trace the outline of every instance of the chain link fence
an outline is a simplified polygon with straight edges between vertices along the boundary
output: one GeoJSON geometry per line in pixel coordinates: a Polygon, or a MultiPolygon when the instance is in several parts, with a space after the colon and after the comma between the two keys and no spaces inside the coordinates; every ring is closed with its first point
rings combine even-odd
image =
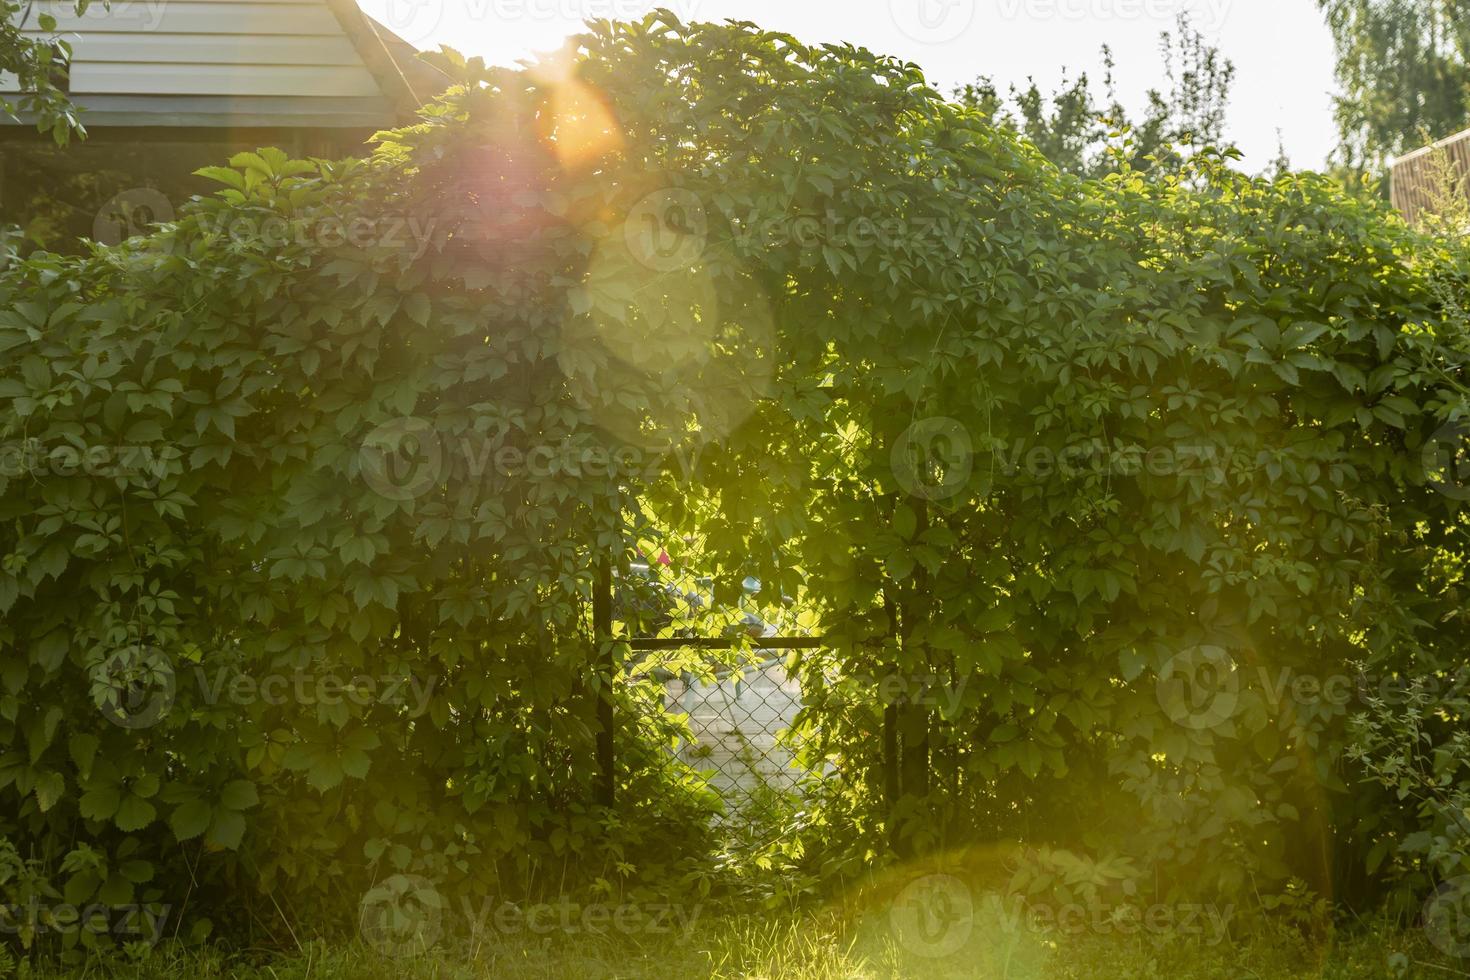
{"type": "Polygon", "coordinates": [[[687,672],[664,681],[664,711],[682,720],[688,733],[671,747],[672,758],[700,774],[707,787],[719,795],[730,818],[749,814],[752,808],[772,794],[799,794],[805,772],[796,758],[798,749],[792,730],[802,705],[800,685],[785,670],[785,655],[768,657],[745,667],[715,670],[712,677],[687,672]]]}
{"type": "Polygon", "coordinates": [[[794,727],[803,702],[800,682],[787,671],[791,651],[821,647],[812,618],[791,596],[767,596],[762,582],[746,576],[732,599],[716,600],[713,579],[700,574],[702,541],[682,538],[669,548],[659,547],[612,582],[614,618],[628,630],[633,659],[628,668],[628,682],[654,689],[644,702],[677,724],[679,734],[664,746],[664,757],[656,762],[683,768],[720,799],[722,822],[754,818],[772,801],[800,795],[808,774],[799,757],[802,743],[794,727]]]}

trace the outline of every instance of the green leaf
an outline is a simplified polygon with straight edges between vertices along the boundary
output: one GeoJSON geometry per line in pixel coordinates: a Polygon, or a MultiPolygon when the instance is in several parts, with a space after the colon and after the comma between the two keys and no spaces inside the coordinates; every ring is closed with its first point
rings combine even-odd
{"type": "Polygon", "coordinates": [[[121,790],[115,783],[89,790],[83,794],[79,802],[79,809],[82,816],[87,819],[98,820],[111,820],[119,811],[121,804],[121,790]]]}
{"type": "Polygon", "coordinates": [[[273,176],[273,171],[269,163],[258,154],[246,151],[237,153],[230,158],[229,163],[231,167],[256,171],[261,177],[268,178],[273,176]]]}
{"type": "Polygon", "coordinates": [[[140,797],[128,794],[122,800],[113,819],[120,830],[127,832],[139,831],[152,823],[156,816],[156,811],[152,804],[140,797]]]}
{"type": "Polygon", "coordinates": [[[414,293],[405,298],[402,307],[412,320],[421,326],[428,327],[432,308],[429,299],[421,293],[414,293]]]}
{"type": "Polygon", "coordinates": [[[246,820],[243,814],[232,810],[222,810],[217,812],[207,835],[206,842],[213,846],[230,850],[238,849],[246,828],[246,820]]]}
{"type": "Polygon", "coordinates": [[[99,738],[95,735],[83,733],[72,734],[68,740],[68,750],[71,759],[76,766],[84,781],[90,777],[95,757],[100,744],[99,738]]]}
{"type": "Polygon", "coordinates": [[[205,166],[194,171],[195,175],[220,182],[243,192],[246,188],[245,180],[238,170],[217,166],[205,166]]]}
{"type": "Polygon", "coordinates": [[[323,755],[315,758],[307,774],[307,783],[319,791],[325,791],[340,785],[344,777],[343,762],[333,755],[323,755]]]}
{"type": "Polygon", "coordinates": [[[70,638],[66,630],[55,630],[49,633],[32,647],[33,661],[47,673],[53,673],[61,666],[70,647],[70,638]]]}
{"type": "Polygon", "coordinates": [[[225,807],[232,810],[244,810],[258,805],[259,799],[256,787],[253,783],[247,780],[236,780],[227,784],[224,788],[221,795],[221,804],[225,807]]]}
{"type": "Polygon", "coordinates": [[[47,812],[59,801],[65,790],[65,779],[60,773],[52,772],[46,772],[36,778],[34,790],[41,812],[47,812]]]}
{"type": "Polygon", "coordinates": [[[213,809],[207,802],[200,800],[191,800],[176,808],[170,817],[169,823],[176,839],[180,841],[189,840],[202,834],[209,828],[213,815],[213,809]]]}
{"type": "Polygon", "coordinates": [[[154,865],[146,860],[135,859],[122,863],[118,868],[118,872],[129,881],[135,884],[144,884],[152,880],[154,873],[154,865]]]}

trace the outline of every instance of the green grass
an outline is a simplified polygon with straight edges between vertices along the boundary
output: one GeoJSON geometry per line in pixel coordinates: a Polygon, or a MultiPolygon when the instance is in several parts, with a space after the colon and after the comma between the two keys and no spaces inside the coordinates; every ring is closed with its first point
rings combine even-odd
{"type": "Polygon", "coordinates": [[[887,915],[871,915],[842,924],[836,916],[703,918],[687,934],[630,936],[548,934],[501,936],[405,956],[388,955],[365,941],[339,945],[309,944],[294,953],[272,956],[155,950],[134,961],[93,962],[68,972],[0,969],[0,977],[118,977],[130,980],[198,980],[211,976],[238,980],[530,980],[534,978],[646,978],[664,980],[703,978],[770,978],[774,980],[878,980],[882,978],[1113,978],[1175,980],[1284,980],[1294,978],[1470,977],[1470,961],[1445,958],[1418,932],[1379,927],[1311,943],[1293,932],[1212,942],[1195,937],[1143,938],[1015,927],[996,917],[977,913],[960,947],[942,957],[925,955],[933,950],[903,937],[887,915]]]}

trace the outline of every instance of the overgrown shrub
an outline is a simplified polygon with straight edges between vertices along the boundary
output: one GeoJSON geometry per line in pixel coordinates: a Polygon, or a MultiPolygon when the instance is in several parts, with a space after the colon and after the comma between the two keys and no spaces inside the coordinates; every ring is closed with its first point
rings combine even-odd
{"type": "Polygon", "coordinates": [[[746,26],[686,26],[660,14],[638,25],[594,25],[575,54],[518,73],[458,64],[465,81],[361,163],[295,162],[266,149],[208,172],[227,187],[155,235],[78,259],[35,255],[0,278],[0,437],[46,450],[113,451],[103,462],[26,462],[0,480],[1,834],[77,900],[168,901],[235,934],[272,937],[348,921],[365,890],[427,881],[453,901],[578,887],[646,893],[693,883],[708,831],[708,800],[670,766],[622,769],[614,809],[598,805],[598,695],[621,699],[622,746],[656,747],[668,731],[612,679],[591,636],[590,597],[600,556],[625,574],[644,536],[702,536],[717,597],[737,595],[745,575],[819,608],[830,651],[792,660],[809,684],[805,722],[833,776],[781,858],[849,874],[884,856],[1015,839],[1124,856],[1161,893],[1267,891],[1295,876],[1338,895],[1371,892],[1364,857],[1416,828],[1386,793],[1365,792],[1345,754],[1352,703],[1298,693],[1293,679],[1435,671],[1462,658],[1460,489],[1432,449],[1459,441],[1466,331],[1431,285],[1461,263],[1317,176],[1251,181],[1203,154],[1179,180],[1082,182],[928,88],[915,67],[847,47],[812,47],[746,26]],[[367,676],[375,693],[325,694],[318,685],[367,676]],[[77,871],[79,841],[108,859],[77,871]],[[268,697],[266,680],[284,675],[292,693],[268,697]]]}

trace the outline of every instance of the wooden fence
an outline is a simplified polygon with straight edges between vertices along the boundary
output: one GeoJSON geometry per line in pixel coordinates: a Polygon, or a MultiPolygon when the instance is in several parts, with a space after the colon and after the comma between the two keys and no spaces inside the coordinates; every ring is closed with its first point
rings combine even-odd
{"type": "Polygon", "coordinates": [[[1470,195],[1470,129],[1395,159],[1390,169],[1390,193],[1392,205],[1412,224],[1417,222],[1427,210],[1435,207],[1445,194],[1470,195]],[[1453,187],[1445,187],[1446,176],[1453,182],[1453,187]]]}

